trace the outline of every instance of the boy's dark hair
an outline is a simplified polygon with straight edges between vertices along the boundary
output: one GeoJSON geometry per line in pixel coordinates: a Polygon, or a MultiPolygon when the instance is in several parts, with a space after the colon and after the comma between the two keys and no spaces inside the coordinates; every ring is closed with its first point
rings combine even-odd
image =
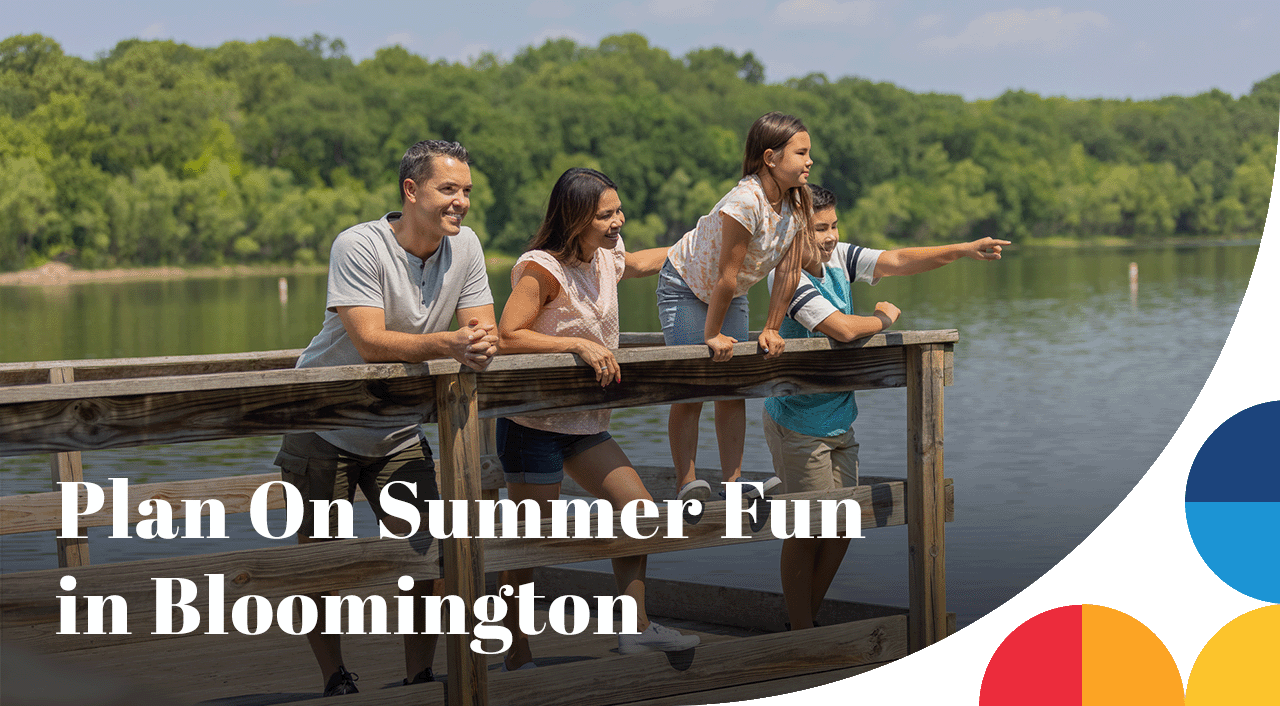
{"type": "Polygon", "coordinates": [[[431,177],[434,158],[438,156],[451,157],[465,164],[469,164],[469,154],[460,143],[441,140],[423,140],[411,146],[405,153],[400,164],[399,175],[399,186],[402,204],[406,198],[404,187],[404,179],[411,179],[420,185],[431,177]]]}
{"type": "Polygon", "coordinates": [[[834,208],[836,204],[836,198],[833,192],[819,185],[810,183],[808,186],[812,199],[814,212],[828,208],[834,208]]]}

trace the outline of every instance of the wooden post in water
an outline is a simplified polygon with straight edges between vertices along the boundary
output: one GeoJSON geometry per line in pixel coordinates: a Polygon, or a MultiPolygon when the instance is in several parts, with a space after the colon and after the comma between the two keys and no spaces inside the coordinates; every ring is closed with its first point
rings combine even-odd
{"type": "MultiPolygon", "coordinates": [[[[437,377],[437,402],[441,464],[441,496],[446,500],[462,499],[468,502],[468,536],[475,537],[479,529],[479,519],[474,504],[481,496],[480,467],[480,441],[475,372],[464,371],[459,373],[437,377]]],[[[466,633],[446,635],[448,674],[448,706],[488,706],[487,665],[483,657],[471,651],[469,644],[478,622],[471,608],[484,592],[484,562],[482,541],[472,538],[450,538],[441,541],[442,569],[446,594],[459,596],[466,609],[466,633]]]]}
{"type": "Polygon", "coordinates": [[[910,612],[908,634],[908,648],[914,652],[936,642],[946,636],[945,540],[943,470],[943,395],[945,346],[937,344],[905,346],[907,381],[907,423],[908,439],[906,501],[908,541],[910,612]]]}
{"type": "MultiPolygon", "coordinates": [[[[51,459],[51,474],[54,492],[60,491],[59,482],[83,482],[82,460],[80,451],[52,454],[51,459]]],[[[81,539],[57,539],[58,562],[60,568],[83,566],[90,564],[88,538],[81,539]]],[[[74,369],[69,367],[50,369],[50,383],[74,382],[74,369]]]]}

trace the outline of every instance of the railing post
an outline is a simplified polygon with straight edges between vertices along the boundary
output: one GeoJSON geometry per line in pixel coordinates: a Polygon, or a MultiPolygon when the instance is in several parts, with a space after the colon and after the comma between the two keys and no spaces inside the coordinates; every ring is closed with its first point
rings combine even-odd
{"type": "MultiPolygon", "coordinates": [[[[501,473],[501,461],[498,455],[496,436],[496,419],[479,419],[480,429],[480,445],[481,449],[480,464],[480,470],[482,479],[486,477],[492,470],[501,473]]],[[[498,487],[485,487],[481,486],[481,499],[496,501],[500,498],[498,487]]]]}
{"type": "Polygon", "coordinates": [[[447,693],[449,706],[488,706],[487,665],[483,657],[470,650],[469,643],[478,623],[471,608],[484,591],[484,569],[483,546],[480,540],[474,539],[479,530],[479,521],[474,504],[481,496],[480,469],[480,442],[475,372],[465,372],[437,377],[437,404],[441,464],[441,496],[447,501],[457,499],[466,500],[469,506],[467,533],[470,538],[447,538],[441,542],[442,567],[446,594],[459,596],[466,609],[466,633],[446,635],[448,675],[447,693]]]}
{"type": "Polygon", "coordinates": [[[909,650],[914,652],[936,642],[946,636],[945,538],[943,480],[943,387],[945,371],[945,351],[941,344],[926,344],[905,346],[907,381],[907,425],[908,439],[906,501],[908,537],[910,611],[908,635],[909,650]]]}
{"type": "MultiPolygon", "coordinates": [[[[82,460],[80,452],[64,452],[51,455],[51,474],[54,492],[60,491],[59,482],[83,482],[82,460]]],[[[57,539],[58,562],[60,568],[83,566],[90,564],[88,540],[84,539],[57,539]]],[[[50,368],[50,383],[74,382],[74,369],[69,367],[50,368]]]]}

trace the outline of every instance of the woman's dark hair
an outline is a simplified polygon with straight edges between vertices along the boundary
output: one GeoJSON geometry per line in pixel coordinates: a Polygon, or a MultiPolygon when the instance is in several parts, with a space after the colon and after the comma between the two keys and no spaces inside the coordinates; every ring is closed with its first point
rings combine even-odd
{"type": "Polygon", "coordinates": [[[561,175],[552,189],[545,217],[526,250],[544,250],[563,263],[576,256],[579,238],[594,218],[601,196],[609,190],[617,190],[616,184],[604,174],[594,169],[577,167],[568,170],[561,175]]]}

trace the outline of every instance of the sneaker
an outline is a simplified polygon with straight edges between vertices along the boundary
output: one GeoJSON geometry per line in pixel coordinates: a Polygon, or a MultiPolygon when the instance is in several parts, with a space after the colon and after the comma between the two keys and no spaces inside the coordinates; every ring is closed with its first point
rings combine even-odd
{"type": "Polygon", "coordinates": [[[501,670],[502,672],[517,671],[532,669],[537,667],[536,663],[531,661],[525,663],[518,667],[513,670],[508,668],[504,659],[501,670]]]}
{"type": "Polygon", "coordinates": [[[744,489],[743,496],[748,501],[763,497],[767,498],[777,493],[782,485],[781,479],[776,476],[772,476],[762,482],[762,490],[758,491],[754,486],[748,486],[744,489]]]}
{"type": "Polygon", "coordinates": [[[431,668],[426,668],[417,674],[412,680],[406,679],[403,680],[403,685],[409,685],[436,681],[434,674],[431,668]]]}
{"type": "Polygon", "coordinates": [[[639,634],[625,634],[619,635],[619,652],[624,655],[656,650],[667,652],[676,652],[690,649],[700,644],[700,637],[696,635],[685,635],[674,629],[662,626],[655,622],[651,621],[649,627],[643,632],[639,634]]]}
{"type": "Polygon", "coordinates": [[[711,490],[710,486],[706,481],[700,480],[695,480],[686,484],[680,488],[677,494],[677,500],[698,500],[704,503],[708,501],[711,495],[711,490]]]}
{"type": "MultiPolygon", "coordinates": [[[[766,498],[776,494],[778,490],[782,485],[782,481],[776,476],[773,476],[761,482],[763,491],[759,491],[753,486],[744,486],[742,495],[743,499],[748,502],[755,500],[763,496],[766,498]]],[[[719,493],[720,500],[724,500],[727,496],[726,491],[722,490],[719,493]]]]}
{"type": "Polygon", "coordinates": [[[356,674],[348,672],[343,666],[339,666],[338,671],[331,675],[325,687],[323,694],[324,697],[359,693],[354,683],[359,678],[356,674]]]}

